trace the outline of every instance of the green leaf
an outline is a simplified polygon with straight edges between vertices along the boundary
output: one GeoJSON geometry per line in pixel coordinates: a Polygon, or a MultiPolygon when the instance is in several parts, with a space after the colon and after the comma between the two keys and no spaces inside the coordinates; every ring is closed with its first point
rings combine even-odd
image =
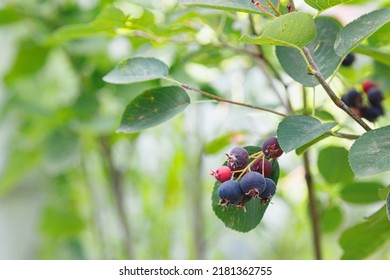
{"type": "Polygon", "coordinates": [[[168,76],[168,66],[160,60],[154,58],[148,57],[136,57],[122,60],[115,68],[102,78],[104,81],[109,83],[116,84],[125,84],[148,81],[157,79],[162,78],[168,76]]]}
{"type": "Polygon", "coordinates": [[[0,25],[12,24],[24,18],[22,16],[16,9],[10,7],[6,7],[6,8],[0,10],[0,25]]]}
{"type": "Polygon", "coordinates": [[[147,128],[155,126],[171,118],[182,111],[190,104],[190,100],[186,92],[181,87],[173,86],[164,87],[147,90],[130,102],[125,111],[122,118],[121,124],[117,132],[133,133],[147,128]]]}
{"type": "MultiPolygon", "coordinates": [[[[331,76],[337,68],[341,60],[341,58],[335,54],[335,51],[333,47],[338,33],[341,28],[338,22],[333,19],[325,17],[320,17],[315,20],[317,27],[317,38],[307,46],[321,72],[325,79],[331,76]]],[[[276,48],[276,54],[283,69],[296,81],[306,86],[312,87],[319,84],[318,80],[312,75],[308,75],[307,63],[298,50],[280,46],[276,48]]]]}
{"type": "Polygon", "coordinates": [[[390,125],[385,127],[369,131],[365,133],[359,138],[355,141],[350,150],[349,157],[349,162],[353,171],[356,176],[367,176],[376,174],[390,170],[390,125]]]}
{"type": "Polygon", "coordinates": [[[312,146],[324,139],[330,136],[324,134],[320,136],[311,141],[304,145],[296,149],[296,153],[297,155],[301,155],[302,154],[312,146]]]}
{"type": "Polygon", "coordinates": [[[333,205],[324,210],[324,212],[321,217],[320,221],[321,229],[323,232],[330,233],[336,230],[341,224],[343,220],[343,213],[341,209],[338,205],[333,205]]]}
{"type": "Polygon", "coordinates": [[[332,184],[351,181],[355,177],[349,165],[348,160],[348,151],[342,147],[338,147],[330,146],[321,150],[318,157],[318,167],[321,174],[328,183],[332,184]]]}
{"type": "Polygon", "coordinates": [[[385,49],[378,48],[370,46],[360,45],[354,51],[354,52],[366,55],[371,57],[379,62],[390,66],[390,51],[385,49]]]}
{"type": "Polygon", "coordinates": [[[382,246],[389,239],[390,231],[390,223],[386,214],[385,207],[382,207],[379,211],[374,214],[365,222],[356,225],[346,230],[341,236],[339,242],[344,252],[341,258],[349,260],[352,259],[357,260],[366,258],[382,246]]]}
{"type": "Polygon", "coordinates": [[[316,25],[311,15],[300,12],[296,12],[283,15],[274,20],[268,22],[265,26],[263,31],[259,37],[244,35],[241,39],[242,42],[262,45],[270,45],[294,47],[300,49],[315,39],[317,35],[316,25]]]}
{"type": "Polygon", "coordinates": [[[367,40],[370,46],[376,47],[380,47],[387,46],[390,44],[390,23],[388,23],[384,25],[379,29],[372,35],[367,40]]]}
{"type": "MultiPolygon", "coordinates": [[[[241,12],[260,14],[263,12],[253,5],[250,0],[248,1],[226,0],[179,0],[179,4],[196,6],[200,7],[216,9],[228,11],[241,12]]],[[[264,0],[259,0],[260,3],[266,6],[269,4],[264,0]]],[[[276,5],[277,4],[276,0],[271,1],[276,5]]],[[[272,10],[268,11],[272,13],[272,10]]]]}
{"type": "Polygon", "coordinates": [[[320,121],[312,117],[305,116],[301,115],[287,116],[279,125],[277,131],[278,140],[280,145],[282,149],[286,153],[298,148],[324,134],[332,128],[338,124],[335,122],[322,124],[320,121]]]}
{"type": "MultiPolygon", "coordinates": [[[[261,205],[258,199],[252,199],[245,204],[246,212],[242,209],[238,208],[234,205],[231,205],[227,207],[219,205],[220,199],[218,195],[218,189],[221,184],[217,181],[214,186],[212,194],[212,206],[213,210],[218,218],[228,227],[234,230],[241,232],[247,232],[253,229],[260,223],[267,208],[270,202],[261,205]]],[[[271,177],[276,183],[279,176],[279,171],[276,159],[273,163],[273,173],[271,177]]],[[[249,155],[251,155],[260,151],[261,151],[261,147],[252,146],[243,147],[248,151],[249,155]]]]}
{"type": "Polygon", "coordinates": [[[385,187],[381,184],[376,182],[355,182],[344,185],[340,193],[341,198],[345,201],[360,204],[367,204],[378,201],[382,200],[379,195],[379,191],[385,187]]]}
{"type": "Polygon", "coordinates": [[[118,29],[128,27],[126,24],[128,20],[128,16],[124,14],[121,10],[113,6],[110,6],[104,10],[98,15],[96,19],[88,23],[70,25],[59,28],[52,36],[48,38],[48,43],[62,43],[65,41],[99,35],[111,36],[115,35],[118,29]]]}
{"type": "Polygon", "coordinates": [[[272,179],[275,183],[276,184],[277,184],[279,179],[280,173],[280,169],[278,161],[275,159],[271,161],[272,165],[272,173],[270,179],[272,179]]]}
{"type": "Polygon", "coordinates": [[[365,39],[366,39],[384,25],[390,21],[390,8],[386,8],[384,9],[376,10],[370,13],[364,15],[360,17],[354,21],[345,26],[339,33],[335,42],[334,47],[337,55],[341,57],[345,56],[355,48],[365,39]]]}
{"type": "Polygon", "coordinates": [[[388,218],[390,221],[390,191],[387,197],[386,206],[388,218]]]}
{"type": "Polygon", "coordinates": [[[306,3],[320,12],[337,5],[353,1],[354,0],[305,0],[306,3]]]}

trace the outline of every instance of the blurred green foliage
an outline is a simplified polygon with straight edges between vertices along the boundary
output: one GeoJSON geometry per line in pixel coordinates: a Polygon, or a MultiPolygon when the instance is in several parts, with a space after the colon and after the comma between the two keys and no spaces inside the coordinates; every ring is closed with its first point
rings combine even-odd
{"type": "MultiPolygon", "coordinates": [[[[311,227],[307,212],[308,202],[301,159],[292,153],[287,154],[281,162],[281,174],[278,192],[259,227],[245,235],[231,231],[215,217],[211,207],[213,180],[208,175],[209,169],[216,167],[225,160],[224,154],[234,145],[258,145],[265,136],[274,135],[280,118],[263,113],[253,114],[251,110],[212,102],[191,93],[192,104],[184,113],[157,127],[127,135],[115,132],[120,123],[122,113],[133,98],[149,88],[166,85],[161,80],[129,85],[114,85],[103,82],[102,78],[121,60],[129,56],[154,56],[170,65],[170,75],[176,79],[214,92],[218,95],[284,110],[274,93],[284,87],[266,66],[263,74],[250,56],[240,51],[243,47],[239,40],[243,31],[249,32],[250,21],[247,14],[179,7],[175,1],[147,1],[5,0],[0,5],[0,39],[2,51],[0,57],[0,199],[0,259],[311,259],[314,253],[307,241],[311,236],[311,227]]],[[[373,180],[353,183],[344,155],[351,142],[327,137],[314,148],[313,174],[320,213],[324,257],[329,259],[348,258],[389,258],[388,227],[382,206],[384,200],[375,196],[388,182],[388,175],[376,175],[373,180]],[[356,206],[366,194],[352,184],[371,185],[367,189],[370,204],[356,206]],[[367,249],[362,244],[380,229],[380,239],[367,249]],[[336,171],[331,160],[342,163],[341,169],[336,171]],[[340,170],[347,175],[348,180],[340,180],[340,170]],[[379,210],[365,222],[361,220],[379,210]]],[[[373,77],[389,95],[388,65],[368,60],[355,69],[341,69],[342,80],[349,85],[357,84],[361,79],[373,77]]],[[[299,87],[285,90],[297,112],[303,106],[299,87]]],[[[317,95],[318,109],[343,119],[329,102],[317,95]]],[[[263,52],[280,72],[273,49],[263,48],[263,52]]],[[[381,35],[378,40],[372,37],[368,43],[382,46],[386,43],[381,35]]],[[[260,15],[254,19],[257,28],[264,26],[264,19],[260,15]]],[[[348,128],[350,120],[344,120],[339,127],[348,128]]],[[[335,84],[340,94],[347,86],[335,84]]],[[[389,123],[388,114],[378,125],[389,123]]],[[[384,33],[386,26],[378,31],[384,33]]]]}

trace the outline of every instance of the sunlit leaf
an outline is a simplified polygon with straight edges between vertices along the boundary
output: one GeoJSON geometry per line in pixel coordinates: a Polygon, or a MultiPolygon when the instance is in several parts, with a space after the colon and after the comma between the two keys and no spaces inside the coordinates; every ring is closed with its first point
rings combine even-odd
{"type": "Polygon", "coordinates": [[[186,92],[181,87],[173,86],[164,87],[148,90],[143,93],[130,102],[123,115],[121,124],[117,131],[118,132],[133,133],[151,127],[155,126],[171,118],[182,111],[190,104],[190,100],[186,92]]]}
{"type": "Polygon", "coordinates": [[[242,42],[262,45],[267,45],[286,46],[298,48],[302,48],[303,47],[315,39],[317,35],[316,25],[311,15],[300,12],[296,12],[283,15],[274,20],[267,23],[264,28],[263,32],[257,37],[245,35],[241,38],[242,42]]]}
{"type": "MultiPolygon", "coordinates": [[[[338,22],[331,18],[325,17],[320,17],[315,20],[317,27],[317,38],[306,46],[309,50],[316,64],[319,68],[325,79],[331,76],[337,68],[341,60],[340,56],[337,56],[333,47],[338,33],[341,27],[338,22]]],[[[312,75],[308,75],[307,63],[298,50],[287,47],[279,46],[276,49],[276,54],[281,65],[286,72],[296,81],[306,86],[312,87],[319,84],[318,80],[312,75]]]]}

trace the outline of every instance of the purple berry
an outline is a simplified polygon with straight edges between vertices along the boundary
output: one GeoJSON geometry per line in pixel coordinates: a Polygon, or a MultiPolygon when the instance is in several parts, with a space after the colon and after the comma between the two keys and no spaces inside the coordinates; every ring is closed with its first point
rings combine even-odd
{"type": "Polygon", "coordinates": [[[351,53],[347,54],[347,55],[342,62],[342,66],[347,66],[347,67],[352,65],[352,64],[355,60],[355,55],[352,53],[351,53]]]}
{"type": "Polygon", "coordinates": [[[275,137],[270,137],[264,141],[262,146],[262,150],[265,156],[269,158],[276,158],[280,157],[283,153],[283,151],[280,146],[277,138],[275,137]]]}
{"type": "Polygon", "coordinates": [[[221,200],[220,203],[222,205],[236,204],[242,201],[244,195],[241,189],[241,185],[239,182],[232,180],[228,180],[221,184],[218,189],[218,194],[221,200]]]}
{"type": "Polygon", "coordinates": [[[225,166],[221,166],[215,171],[211,170],[211,172],[210,174],[217,180],[221,183],[231,179],[232,173],[229,167],[225,166]]]}
{"type": "Polygon", "coordinates": [[[276,190],[276,185],[273,180],[269,179],[270,178],[265,178],[266,184],[266,186],[264,191],[261,195],[260,193],[260,198],[265,202],[270,201],[274,194],[275,194],[276,190]]]}
{"type": "Polygon", "coordinates": [[[371,104],[375,106],[379,106],[384,98],[383,93],[380,89],[373,87],[367,91],[367,93],[368,99],[370,103],[371,104]]]}
{"type": "Polygon", "coordinates": [[[349,107],[357,108],[361,106],[362,98],[361,94],[355,89],[354,88],[350,90],[346,93],[346,94],[342,96],[341,100],[349,107]]]}
{"type": "Polygon", "coordinates": [[[264,177],[260,173],[251,171],[251,172],[246,173],[242,178],[240,182],[242,192],[247,195],[251,195],[253,197],[258,197],[264,190],[266,186],[266,182],[264,177]]]}
{"type": "Polygon", "coordinates": [[[383,115],[383,109],[379,106],[373,106],[371,107],[363,107],[361,108],[362,116],[363,117],[369,121],[374,122],[375,122],[377,118],[381,115],[383,115]]]}
{"type": "Polygon", "coordinates": [[[249,155],[247,151],[244,148],[240,147],[234,147],[228,155],[227,153],[228,161],[227,166],[233,171],[240,170],[246,167],[248,163],[249,155]]]}
{"type": "Polygon", "coordinates": [[[264,176],[265,177],[270,178],[272,174],[272,163],[266,159],[261,158],[257,160],[251,165],[251,170],[257,172],[258,172],[264,176]],[[263,164],[264,166],[264,173],[263,170],[263,164]]]}

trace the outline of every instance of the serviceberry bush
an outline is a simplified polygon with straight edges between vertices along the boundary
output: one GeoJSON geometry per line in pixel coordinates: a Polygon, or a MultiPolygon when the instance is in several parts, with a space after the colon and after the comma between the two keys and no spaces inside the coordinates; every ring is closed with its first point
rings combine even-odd
{"type": "MultiPolygon", "coordinates": [[[[268,207],[279,207],[271,203],[278,194],[279,170],[279,158],[293,152],[302,157],[308,196],[309,213],[313,231],[313,243],[316,258],[322,258],[321,237],[322,221],[331,220],[333,228],[341,227],[341,201],[359,204],[376,201],[383,207],[363,222],[344,230],[339,238],[343,253],[342,258],[365,258],[380,248],[380,244],[388,240],[390,225],[387,214],[389,202],[387,182],[375,189],[366,181],[359,182],[359,177],[373,176],[390,170],[390,127],[386,114],[388,103],[390,63],[388,52],[390,41],[387,35],[390,22],[390,9],[379,1],[376,9],[369,11],[347,24],[342,24],[338,19],[323,15],[323,11],[351,1],[307,0],[303,1],[269,0],[253,1],[239,0],[223,1],[201,0],[180,0],[177,15],[166,19],[169,23],[167,28],[163,29],[153,23],[149,25],[148,18],[129,16],[125,9],[113,8],[121,17],[116,19],[114,28],[108,30],[99,26],[102,32],[120,32],[138,40],[148,40],[157,45],[173,43],[186,46],[185,51],[197,50],[185,59],[190,62],[200,53],[208,58],[208,65],[219,68],[219,63],[212,65],[221,56],[235,54],[245,55],[257,67],[261,67],[272,82],[279,85],[273,89],[280,105],[271,107],[261,106],[255,102],[247,103],[231,99],[216,91],[209,85],[196,86],[188,84],[191,80],[175,72],[176,65],[168,65],[158,58],[140,55],[123,58],[103,79],[107,84],[136,84],[160,80],[161,84],[150,88],[142,92],[129,102],[122,116],[118,131],[131,134],[161,124],[182,112],[189,106],[196,106],[194,100],[201,97],[205,99],[271,114],[280,118],[273,135],[257,135],[258,141],[221,152],[221,165],[210,167],[215,183],[211,194],[212,208],[216,215],[227,227],[242,232],[248,232],[259,225],[268,207]],[[330,204],[319,204],[315,184],[317,174],[333,188],[326,191],[330,204]],[[198,36],[205,45],[197,46],[188,34],[199,31],[198,36]],[[359,69],[361,59],[370,61],[370,72],[359,69]],[[325,139],[332,139],[340,144],[322,149],[325,139]],[[218,24],[213,24],[209,12],[204,12],[205,8],[218,14],[218,24]],[[318,157],[318,173],[313,172],[313,160],[318,157]],[[372,235],[378,236],[378,242],[371,244],[372,235]],[[300,94],[291,94],[291,85],[300,94]],[[300,95],[302,102],[290,99],[300,95]],[[213,32],[214,38],[205,38],[208,33],[213,32]],[[316,103],[318,95],[324,102],[316,103]],[[284,88],[285,92],[281,93],[278,88],[284,88]]],[[[60,38],[68,35],[63,28],[55,35],[60,38]]],[[[95,24],[99,24],[110,13],[104,13],[95,24]]]]}

